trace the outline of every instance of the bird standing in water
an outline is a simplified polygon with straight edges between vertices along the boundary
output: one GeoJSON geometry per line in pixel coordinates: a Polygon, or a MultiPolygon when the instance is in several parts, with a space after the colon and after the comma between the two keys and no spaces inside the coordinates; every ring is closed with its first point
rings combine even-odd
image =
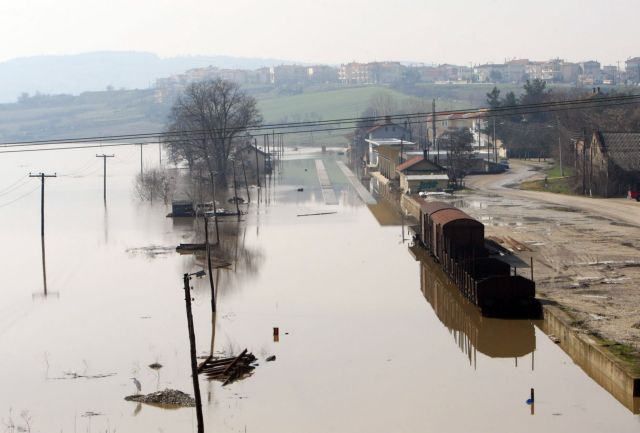
{"type": "Polygon", "coordinates": [[[136,394],[139,394],[141,390],[141,383],[134,377],[131,378],[133,382],[136,387],[137,391],[136,394]]]}

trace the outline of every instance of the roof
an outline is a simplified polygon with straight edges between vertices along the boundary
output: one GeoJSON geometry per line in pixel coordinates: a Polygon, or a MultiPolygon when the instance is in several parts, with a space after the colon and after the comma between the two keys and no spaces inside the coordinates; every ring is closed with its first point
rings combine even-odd
{"type": "Polygon", "coordinates": [[[440,201],[427,201],[420,198],[420,207],[423,214],[431,215],[433,213],[443,209],[455,209],[451,204],[440,201]]]}
{"type": "Polygon", "coordinates": [[[426,175],[406,175],[407,180],[447,180],[449,179],[448,175],[444,174],[428,174],[426,175]]]}
{"type": "Polygon", "coordinates": [[[598,132],[597,134],[604,151],[608,155],[609,159],[622,169],[626,171],[640,171],[640,132],[598,132]]]}
{"type": "Polygon", "coordinates": [[[447,209],[443,209],[430,215],[431,219],[434,224],[438,224],[443,227],[451,223],[458,222],[462,222],[468,225],[474,226],[483,227],[483,224],[476,220],[471,217],[464,212],[456,208],[451,208],[447,209]]]}
{"type": "Polygon", "coordinates": [[[424,156],[417,156],[413,158],[412,158],[397,166],[396,169],[398,171],[402,171],[424,160],[424,156]]]}
{"type": "Polygon", "coordinates": [[[424,158],[424,153],[414,157],[397,166],[396,169],[397,172],[402,172],[424,161],[433,166],[435,168],[424,170],[425,171],[444,171],[444,168],[440,166],[433,161],[424,158]]]}
{"type": "Polygon", "coordinates": [[[255,148],[257,147],[252,144],[246,144],[242,149],[242,151],[250,151],[254,152],[257,150],[258,153],[263,155],[267,155],[267,153],[261,149],[259,148],[255,148]]]}
{"type": "Polygon", "coordinates": [[[389,145],[389,146],[394,145],[400,146],[401,144],[407,146],[411,146],[415,144],[415,143],[407,140],[403,140],[395,138],[387,138],[383,139],[365,139],[365,141],[376,146],[389,145]]]}
{"type": "Polygon", "coordinates": [[[378,125],[374,126],[366,131],[366,133],[370,133],[379,129],[383,127],[389,126],[400,127],[398,128],[402,128],[404,127],[400,125],[393,122],[385,122],[385,123],[378,125]]]}

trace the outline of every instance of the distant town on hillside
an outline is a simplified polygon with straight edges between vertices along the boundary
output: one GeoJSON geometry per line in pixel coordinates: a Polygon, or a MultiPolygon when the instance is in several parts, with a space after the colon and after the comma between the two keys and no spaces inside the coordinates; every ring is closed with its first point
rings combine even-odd
{"type": "Polygon", "coordinates": [[[579,62],[571,62],[560,59],[537,61],[526,59],[509,60],[499,64],[482,64],[475,66],[464,66],[448,64],[437,65],[408,65],[395,61],[361,63],[353,62],[343,64],[338,67],[326,65],[309,65],[286,64],[255,69],[225,69],[212,66],[192,69],[180,74],[173,75],[156,80],[156,97],[159,102],[165,102],[174,98],[191,82],[220,77],[244,85],[301,86],[311,84],[334,84],[351,85],[384,84],[389,85],[425,83],[509,83],[516,84],[538,79],[551,83],[570,84],[584,86],[605,85],[609,86],[622,85],[640,85],[640,57],[632,57],[624,63],[624,69],[617,65],[601,65],[599,61],[591,60],[579,62]]]}

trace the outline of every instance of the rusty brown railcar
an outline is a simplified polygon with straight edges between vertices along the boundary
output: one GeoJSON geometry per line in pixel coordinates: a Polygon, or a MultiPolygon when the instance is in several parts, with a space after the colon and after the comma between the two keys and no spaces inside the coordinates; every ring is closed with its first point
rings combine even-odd
{"type": "Polygon", "coordinates": [[[420,231],[416,238],[440,264],[443,270],[456,285],[462,294],[481,309],[484,315],[508,315],[517,310],[535,309],[535,282],[521,276],[511,275],[512,269],[510,265],[494,257],[490,257],[484,243],[484,225],[464,212],[444,202],[423,202],[421,206],[420,231]]]}

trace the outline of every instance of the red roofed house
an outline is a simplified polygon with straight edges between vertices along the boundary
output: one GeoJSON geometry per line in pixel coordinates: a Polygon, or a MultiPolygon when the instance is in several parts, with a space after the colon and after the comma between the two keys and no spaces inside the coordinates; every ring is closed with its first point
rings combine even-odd
{"type": "Polygon", "coordinates": [[[421,155],[410,159],[396,167],[396,173],[399,175],[400,187],[403,192],[408,194],[412,194],[423,191],[441,191],[447,188],[449,179],[445,169],[432,161],[426,158],[426,155],[421,155]]]}

